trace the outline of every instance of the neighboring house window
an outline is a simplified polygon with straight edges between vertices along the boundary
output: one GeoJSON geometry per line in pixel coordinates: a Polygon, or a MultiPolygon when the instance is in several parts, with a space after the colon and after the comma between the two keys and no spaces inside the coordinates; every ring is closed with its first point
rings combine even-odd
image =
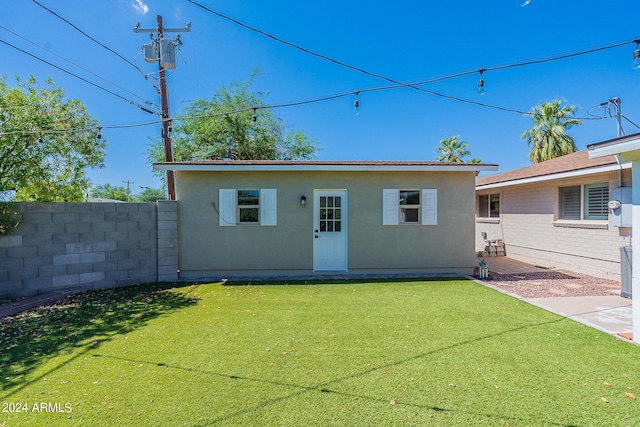
{"type": "Polygon", "coordinates": [[[609,183],[598,183],[581,186],[560,187],[560,195],[559,215],[560,219],[577,220],[583,219],[588,220],[608,220],[609,183]]]}
{"type": "Polygon", "coordinates": [[[585,195],[584,206],[585,219],[604,220],[608,220],[609,187],[608,183],[602,183],[598,184],[590,184],[584,186],[585,195]]]}
{"type": "Polygon", "coordinates": [[[259,189],[251,190],[219,189],[219,205],[218,209],[219,221],[219,226],[233,226],[247,224],[254,224],[264,226],[273,226],[277,225],[277,194],[276,189],[259,189]]]}
{"type": "Polygon", "coordinates": [[[499,218],[500,214],[500,194],[492,194],[488,195],[479,195],[478,217],[483,218],[499,218]]]}
{"type": "Polygon", "coordinates": [[[430,225],[437,225],[437,189],[406,190],[392,189],[383,189],[383,225],[415,224],[430,225]]]}

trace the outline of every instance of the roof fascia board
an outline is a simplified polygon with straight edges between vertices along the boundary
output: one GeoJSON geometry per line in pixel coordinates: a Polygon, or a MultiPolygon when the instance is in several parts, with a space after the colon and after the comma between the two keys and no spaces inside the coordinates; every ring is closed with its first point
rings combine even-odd
{"type": "Polygon", "coordinates": [[[200,165],[194,164],[154,164],[152,169],[160,171],[172,170],[177,171],[214,171],[218,172],[222,171],[229,172],[266,171],[327,171],[331,172],[342,171],[382,172],[435,171],[462,171],[466,172],[489,171],[494,171],[498,170],[498,165],[466,165],[462,166],[438,165],[341,165],[337,164],[333,165],[306,165],[302,164],[288,165],[208,165],[204,164],[200,165]]]}
{"type": "Polygon", "coordinates": [[[611,155],[619,155],[623,153],[636,151],[640,150],[640,139],[635,139],[635,140],[600,146],[596,144],[588,147],[588,153],[590,158],[596,158],[603,157],[611,155]]]}
{"type": "Polygon", "coordinates": [[[553,174],[502,182],[476,186],[476,190],[490,189],[539,182],[589,175],[631,168],[631,163],[625,163],[623,164],[609,165],[601,167],[591,168],[580,170],[553,174]]]}

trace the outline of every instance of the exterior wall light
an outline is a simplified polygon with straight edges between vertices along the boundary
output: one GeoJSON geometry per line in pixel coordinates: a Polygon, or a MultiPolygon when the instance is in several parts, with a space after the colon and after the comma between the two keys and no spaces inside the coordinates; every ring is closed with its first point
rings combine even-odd
{"type": "Polygon", "coordinates": [[[300,198],[300,206],[304,208],[306,204],[306,196],[304,195],[303,194],[300,198]]]}

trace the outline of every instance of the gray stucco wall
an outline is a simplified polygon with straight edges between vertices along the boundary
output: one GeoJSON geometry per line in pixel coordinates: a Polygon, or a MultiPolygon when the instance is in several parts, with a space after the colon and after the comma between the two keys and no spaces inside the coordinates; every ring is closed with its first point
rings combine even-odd
{"type": "Polygon", "coordinates": [[[471,273],[475,263],[474,250],[474,172],[274,172],[196,172],[178,171],[177,192],[179,215],[180,270],[183,277],[216,277],[224,275],[310,274],[313,270],[313,190],[347,190],[348,212],[348,270],[352,273],[387,272],[446,272],[471,273]],[[244,225],[231,227],[221,227],[214,203],[219,207],[218,192],[220,188],[250,189],[277,188],[277,226],[244,225]],[[409,189],[438,188],[438,224],[434,226],[412,225],[382,226],[382,191],[386,188],[409,189]],[[300,207],[300,198],[304,194],[307,198],[307,207],[300,207]]]}
{"type": "Polygon", "coordinates": [[[22,223],[12,234],[0,237],[0,298],[10,298],[28,296],[63,288],[74,287],[85,289],[104,288],[156,281],[171,281],[177,279],[177,202],[160,201],[155,203],[23,203],[18,206],[22,214],[22,223]]]}

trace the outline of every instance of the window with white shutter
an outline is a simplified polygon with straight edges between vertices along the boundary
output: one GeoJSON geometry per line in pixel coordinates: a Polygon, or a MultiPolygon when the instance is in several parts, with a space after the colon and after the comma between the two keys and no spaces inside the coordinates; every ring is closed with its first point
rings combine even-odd
{"type": "Polygon", "coordinates": [[[383,225],[415,224],[430,225],[437,225],[437,189],[408,190],[392,189],[383,189],[383,225]]]}
{"type": "Polygon", "coordinates": [[[219,204],[218,208],[219,222],[219,226],[232,226],[250,224],[265,226],[273,226],[277,225],[277,193],[276,189],[219,189],[219,204]]]}

